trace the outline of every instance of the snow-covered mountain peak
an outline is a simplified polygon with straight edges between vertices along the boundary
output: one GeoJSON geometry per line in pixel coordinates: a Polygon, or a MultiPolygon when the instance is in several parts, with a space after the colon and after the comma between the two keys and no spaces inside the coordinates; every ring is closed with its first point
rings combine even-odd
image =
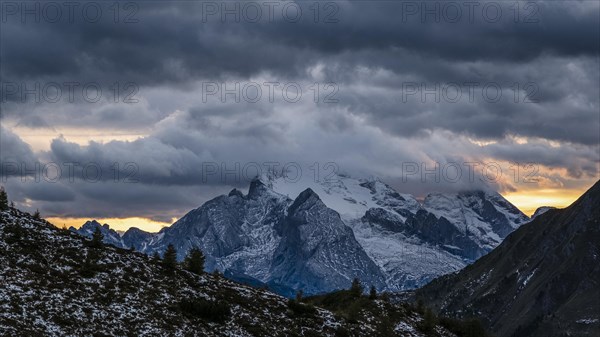
{"type": "Polygon", "coordinates": [[[290,211],[291,210],[297,207],[302,204],[309,203],[313,204],[316,203],[321,202],[321,200],[317,194],[312,190],[312,189],[308,188],[307,189],[300,193],[293,203],[290,207],[290,211]]]}
{"type": "Polygon", "coordinates": [[[464,233],[475,237],[481,245],[493,248],[515,229],[527,222],[529,218],[497,192],[476,190],[453,193],[430,193],[424,200],[423,205],[425,209],[439,218],[443,217],[464,233]]]}
{"type": "Polygon", "coordinates": [[[109,224],[101,224],[96,220],[88,220],[78,229],[71,226],[69,230],[77,233],[84,236],[91,237],[96,230],[98,228],[103,236],[103,242],[114,245],[120,247],[124,247],[126,246],[120,234],[116,231],[110,228],[109,224]]]}
{"type": "Polygon", "coordinates": [[[82,226],[82,228],[89,230],[95,231],[96,228],[99,227],[106,229],[110,229],[110,226],[107,224],[102,224],[96,220],[94,218],[93,220],[89,220],[85,222],[82,226]]]}
{"type": "MultiPolygon", "coordinates": [[[[246,197],[250,199],[256,199],[267,198],[278,199],[284,202],[286,199],[290,199],[290,196],[284,195],[286,194],[279,193],[273,189],[272,181],[268,178],[262,177],[255,177],[251,182],[246,197]]],[[[235,195],[240,197],[241,195],[238,190],[234,189],[229,194],[229,196],[235,195]]]]}
{"type": "Polygon", "coordinates": [[[293,199],[303,191],[308,188],[318,195],[326,206],[338,212],[345,221],[349,221],[361,218],[370,208],[382,208],[388,211],[396,213],[405,219],[407,214],[416,213],[420,208],[418,201],[410,194],[400,194],[388,185],[376,178],[363,179],[340,174],[328,174],[323,177],[307,174],[293,179],[284,175],[271,174],[267,177],[260,178],[264,181],[276,192],[287,196],[293,199]]]}

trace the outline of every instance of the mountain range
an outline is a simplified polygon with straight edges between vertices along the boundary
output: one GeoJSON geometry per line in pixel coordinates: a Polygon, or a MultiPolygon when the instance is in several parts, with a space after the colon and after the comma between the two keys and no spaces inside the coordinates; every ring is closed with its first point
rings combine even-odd
{"type": "MultiPolygon", "coordinates": [[[[596,336],[600,335],[600,180],[567,209],[540,208],[532,220],[515,223],[515,219],[525,219],[507,201],[492,192],[470,191],[453,194],[432,194],[419,203],[377,180],[360,180],[341,176],[341,184],[306,187],[292,200],[278,177],[252,180],[247,195],[236,189],[207,202],[157,234],[134,229],[122,234],[91,220],[79,229],[61,230],[41,219],[4,204],[0,214],[0,275],[0,331],[15,335],[86,335],[101,331],[109,335],[149,335],[266,336],[473,336],[522,337],[596,336]],[[395,276],[381,266],[382,256],[373,253],[375,242],[386,242],[389,251],[406,242],[454,256],[466,264],[465,268],[439,276],[419,289],[380,293],[375,287],[389,290],[394,277],[417,272],[400,268],[395,276]],[[179,259],[190,247],[201,247],[207,254],[206,265],[226,273],[189,272],[174,262],[144,253],[162,252],[169,243],[179,248],[179,259]],[[368,297],[360,283],[343,286],[350,277],[365,280],[362,285],[374,285],[368,297]],[[298,294],[294,300],[283,297],[297,290],[325,294],[308,297],[298,294]],[[99,229],[110,246],[86,238],[99,229]],[[486,252],[503,230],[511,232],[494,249],[486,252]],[[476,253],[478,248],[485,253],[471,264],[466,255],[476,253]],[[231,281],[237,279],[243,283],[256,283],[254,288],[231,281]],[[464,227],[463,238],[451,234],[464,227]],[[366,236],[363,227],[378,235],[366,236]],[[484,226],[492,233],[476,232],[484,226]],[[449,239],[458,245],[449,248],[449,239]]],[[[398,253],[396,261],[406,261],[409,257],[398,253]]]]}
{"type": "Polygon", "coordinates": [[[487,253],[500,244],[507,235],[530,219],[496,192],[478,190],[455,193],[434,193],[427,195],[421,203],[412,195],[400,193],[378,179],[358,179],[343,175],[337,175],[329,179],[292,181],[283,175],[269,174],[253,180],[246,194],[236,189],[208,201],[158,233],[148,233],[136,228],[131,228],[121,236],[107,225],[92,221],[73,231],[89,237],[99,227],[106,242],[121,248],[131,248],[149,254],[162,253],[170,243],[174,245],[181,260],[190,248],[198,247],[206,254],[206,269],[220,271],[232,279],[255,285],[264,285],[281,294],[290,296],[300,289],[307,294],[318,294],[348,287],[354,277],[380,290],[397,291],[419,287],[439,276],[459,270],[487,253]]]}

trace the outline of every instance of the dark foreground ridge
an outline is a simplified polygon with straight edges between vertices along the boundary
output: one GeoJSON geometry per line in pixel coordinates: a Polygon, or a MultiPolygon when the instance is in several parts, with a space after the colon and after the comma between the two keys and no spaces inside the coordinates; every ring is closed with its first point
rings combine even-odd
{"type": "Polygon", "coordinates": [[[373,293],[366,297],[359,287],[315,298],[291,300],[264,290],[238,284],[216,274],[195,274],[176,267],[169,267],[161,259],[133,251],[102,244],[101,239],[91,240],[70,231],[56,228],[48,222],[13,208],[0,212],[0,329],[2,335],[25,336],[425,336],[433,334],[437,336],[469,336],[462,331],[477,331],[474,324],[439,320],[430,312],[404,304],[393,304],[383,295],[373,293]],[[452,334],[446,326],[459,333],[452,334]]]}
{"type": "Polygon", "coordinates": [[[477,315],[496,336],[550,337],[555,336],[600,336],[600,182],[598,182],[568,208],[548,210],[509,235],[503,243],[490,253],[458,273],[440,277],[416,292],[416,296],[439,312],[463,318],[477,315]]]}

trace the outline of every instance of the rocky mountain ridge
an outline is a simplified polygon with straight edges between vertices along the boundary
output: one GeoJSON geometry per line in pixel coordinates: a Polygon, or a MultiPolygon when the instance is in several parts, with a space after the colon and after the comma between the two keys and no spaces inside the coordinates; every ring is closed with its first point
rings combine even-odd
{"type": "MultiPolygon", "coordinates": [[[[225,195],[212,199],[157,234],[144,233],[137,229],[126,232],[121,243],[116,240],[106,242],[122,247],[132,247],[146,253],[162,252],[168,244],[174,244],[180,253],[180,259],[191,247],[200,247],[207,256],[207,270],[218,269],[231,278],[257,285],[265,285],[285,295],[293,295],[298,289],[313,294],[346,288],[355,277],[382,290],[398,291],[418,287],[438,276],[456,271],[490,251],[510,232],[529,219],[497,193],[477,191],[452,194],[430,194],[421,205],[412,195],[398,193],[391,187],[376,179],[362,180],[340,175],[331,180],[316,182],[311,180],[289,183],[285,177],[272,175],[259,178],[251,182],[247,195],[236,189],[225,195]],[[331,279],[326,282],[319,280],[325,275],[331,279]]],[[[90,230],[77,231],[84,235],[90,235],[90,230]]]]}

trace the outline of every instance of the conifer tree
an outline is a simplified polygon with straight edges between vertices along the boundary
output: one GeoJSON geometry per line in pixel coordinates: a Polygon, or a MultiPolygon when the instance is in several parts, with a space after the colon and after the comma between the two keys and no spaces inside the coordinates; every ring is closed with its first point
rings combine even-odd
{"type": "Polygon", "coordinates": [[[165,268],[169,271],[173,271],[177,266],[177,252],[175,248],[172,244],[169,244],[163,256],[162,263],[165,268]]]}
{"type": "Polygon", "coordinates": [[[92,240],[90,244],[90,246],[95,248],[99,248],[103,246],[103,240],[104,236],[101,232],[99,228],[100,227],[96,227],[95,231],[92,236],[92,240]]]}
{"type": "Polygon", "coordinates": [[[369,294],[369,299],[373,300],[377,299],[377,292],[375,287],[373,286],[371,286],[369,294]]]}
{"type": "Polygon", "coordinates": [[[7,194],[4,188],[5,187],[0,187],[0,211],[4,211],[9,209],[8,199],[7,194]]]}
{"type": "Polygon", "coordinates": [[[39,209],[36,209],[35,213],[33,214],[33,218],[38,220],[41,219],[41,215],[39,211],[39,209]]]}
{"type": "Polygon", "coordinates": [[[302,302],[303,298],[303,290],[299,290],[296,294],[295,298],[297,302],[302,302]]]}
{"type": "Polygon", "coordinates": [[[196,274],[200,274],[204,272],[205,257],[201,250],[197,248],[191,248],[184,260],[183,265],[185,269],[196,274]]]}
{"type": "Polygon", "coordinates": [[[355,297],[359,297],[362,295],[363,287],[361,284],[359,279],[358,278],[354,278],[351,285],[350,290],[351,294],[355,297]]]}

